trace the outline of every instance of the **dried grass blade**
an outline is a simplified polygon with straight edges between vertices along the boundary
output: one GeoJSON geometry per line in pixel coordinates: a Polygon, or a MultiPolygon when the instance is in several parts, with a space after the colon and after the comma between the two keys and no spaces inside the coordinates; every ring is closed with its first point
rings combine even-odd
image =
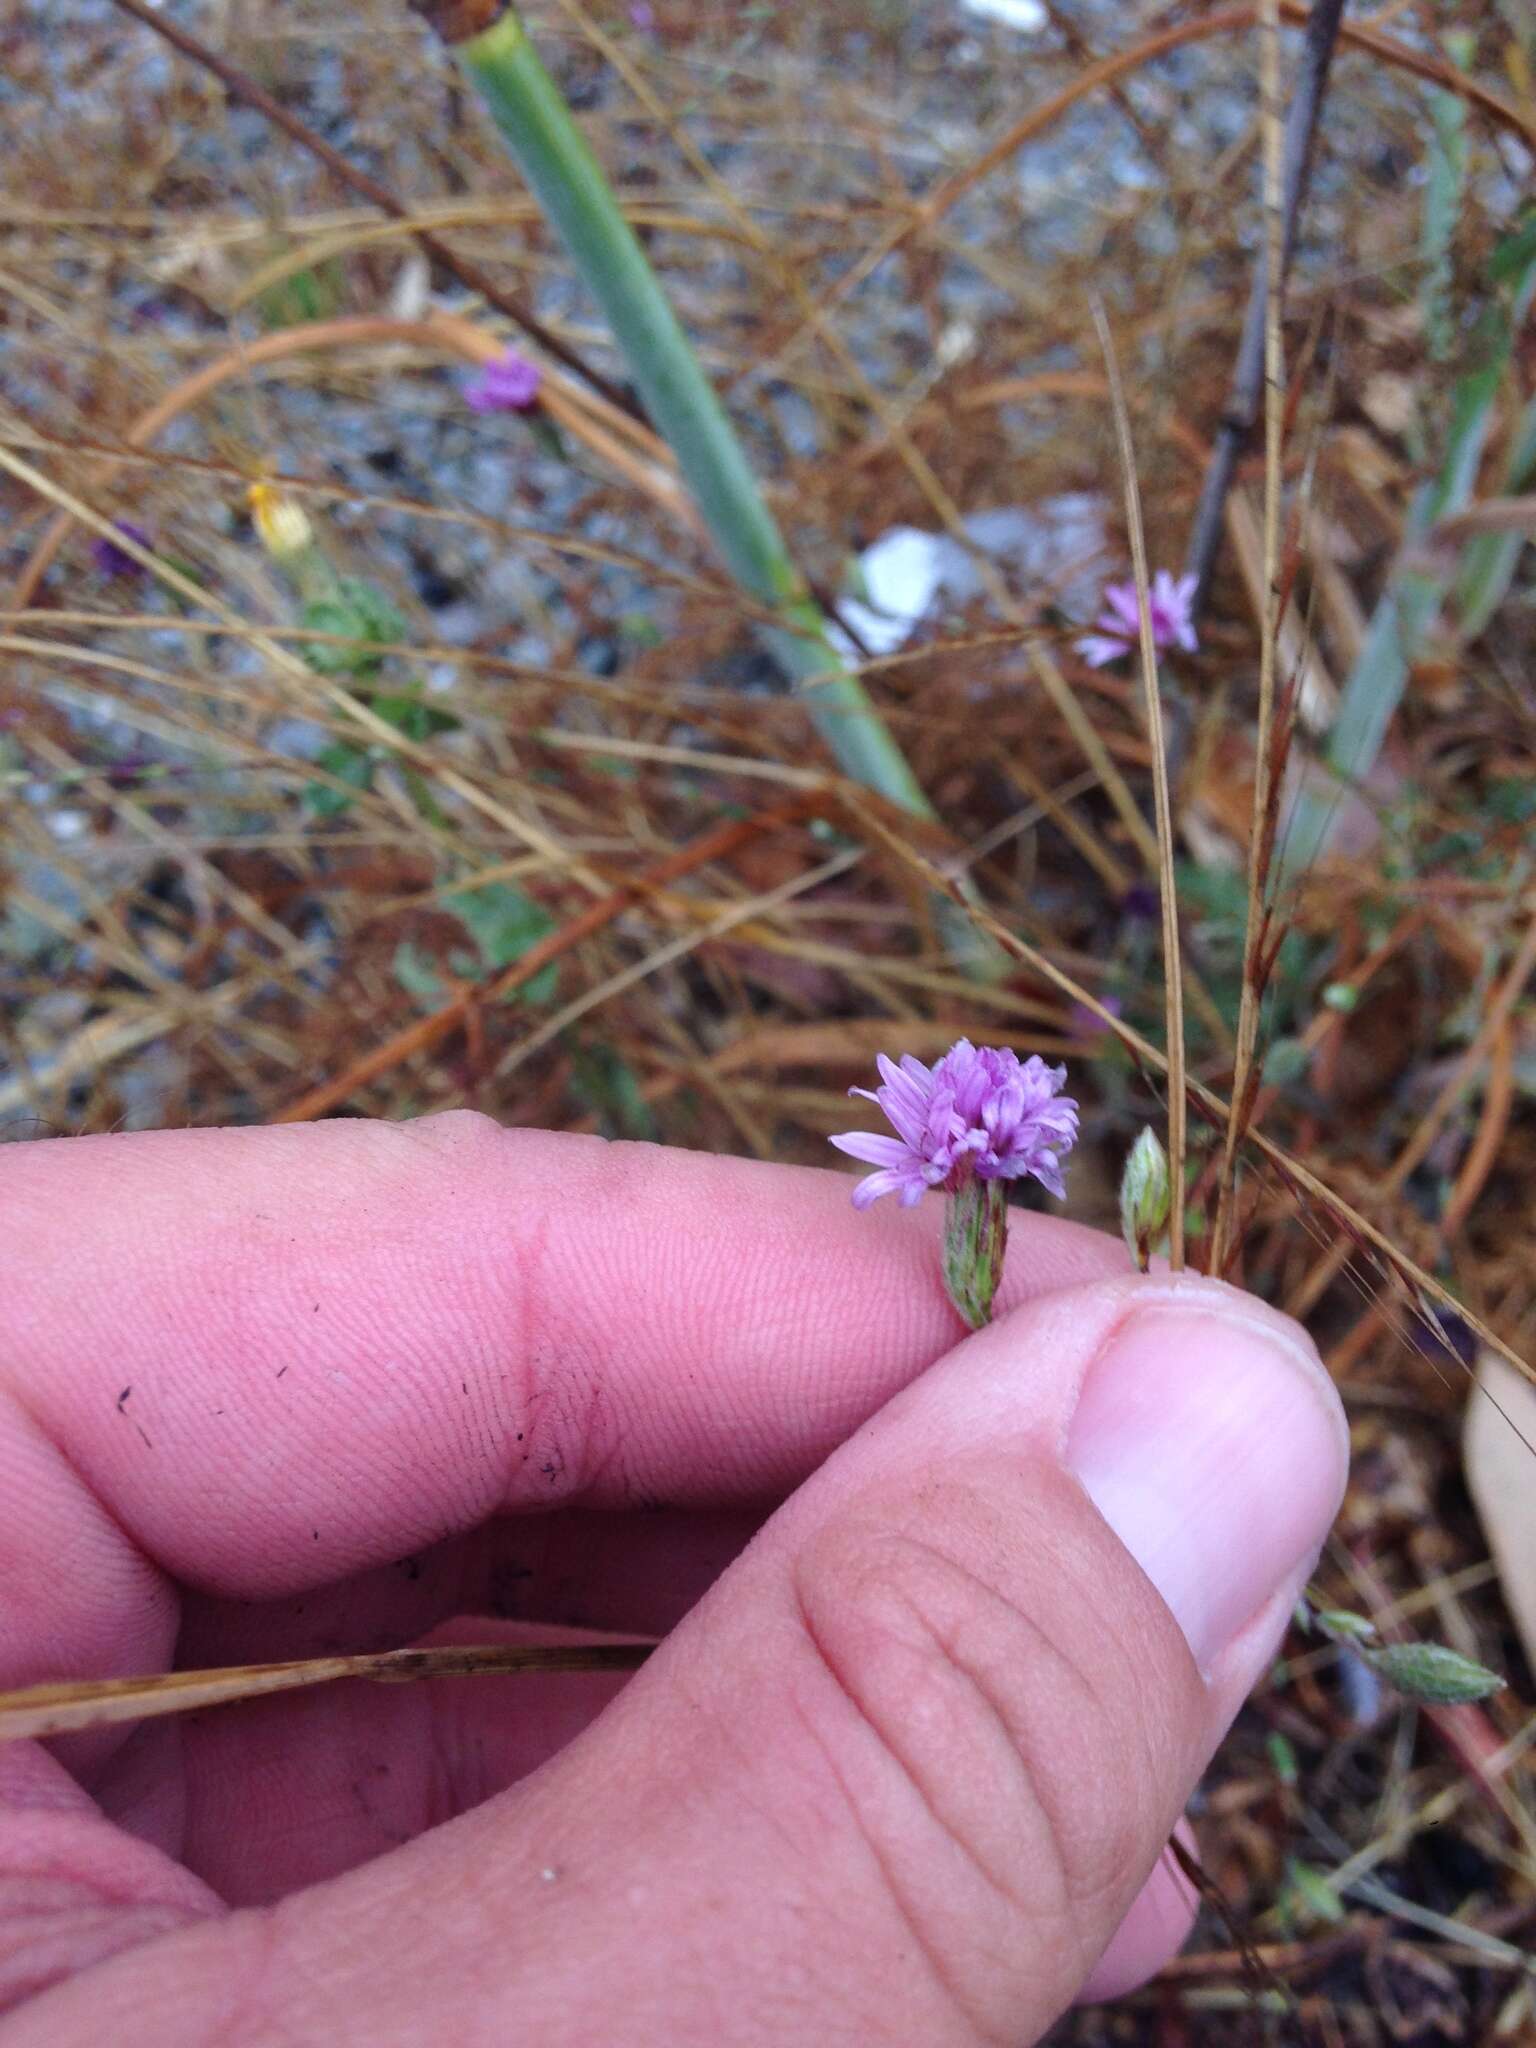
{"type": "Polygon", "coordinates": [[[396,1683],[433,1677],[561,1671],[626,1670],[639,1666],[655,1645],[649,1641],[619,1641],[598,1643],[506,1644],[409,1648],[374,1654],[327,1657],[116,1679],[39,1685],[0,1693],[0,1741],[38,1739],[87,1728],[170,1715],[347,1678],[396,1683]]]}

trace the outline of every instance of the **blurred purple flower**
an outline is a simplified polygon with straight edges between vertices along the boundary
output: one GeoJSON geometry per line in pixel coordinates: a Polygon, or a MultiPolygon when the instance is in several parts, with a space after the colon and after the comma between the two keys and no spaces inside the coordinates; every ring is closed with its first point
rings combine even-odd
{"type": "Polygon", "coordinates": [[[655,9],[645,0],[636,0],[628,9],[629,20],[632,26],[643,34],[654,31],[656,24],[655,9]]]}
{"type": "Polygon", "coordinates": [[[1478,1343],[1470,1327],[1463,1318],[1444,1306],[1426,1304],[1421,1298],[1421,1314],[1410,1324],[1409,1333],[1416,1349],[1423,1355],[1439,1363],[1449,1363],[1470,1371],[1476,1364],[1478,1343]]]}
{"type": "MultiPolygon", "coordinates": [[[[1109,1033],[1110,1028],[1098,1014],[1084,1002],[1074,1002],[1069,1011],[1069,1028],[1073,1037],[1093,1042],[1109,1033]]],[[[1102,1008],[1118,1019],[1122,1014],[1123,1004],[1119,997],[1111,993],[1101,997],[1102,1008]]]]}
{"type": "MultiPolygon", "coordinates": [[[[1103,611],[1095,623],[1095,631],[1075,643],[1076,651],[1093,666],[1102,666],[1134,651],[1139,643],[1139,613],[1136,587],[1134,582],[1105,586],[1103,611]]],[[[1192,574],[1176,578],[1166,568],[1155,573],[1148,593],[1154,644],[1160,651],[1174,645],[1192,653],[1198,646],[1191,614],[1197,578],[1192,574]]]]}
{"type": "Polygon", "coordinates": [[[1078,1104],[1059,1093],[1066,1079],[1065,1067],[1049,1067],[1036,1055],[1021,1062],[1011,1050],[975,1047],[963,1037],[931,1069],[909,1054],[898,1065],[882,1054],[876,1060],[884,1085],[875,1091],[854,1089],[849,1092],[877,1102],[898,1136],[853,1132],[833,1136],[830,1142],[845,1154],[877,1168],[853,1189],[854,1206],[863,1210],[887,1193],[897,1193],[903,1206],[913,1206],[928,1189],[941,1187],[952,1194],[972,1179],[1003,1180],[1030,1174],[1060,1199],[1065,1193],[1059,1159],[1077,1140],[1078,1104]]]}
{"type": "MultiPolygon", "coordinates": [[[[136,559],[107,536],[97,536],[92,543],[91,554],[96,568],[103,576],[128,579],[143,577],[147,572],[136,559]]],[[[154,546],[151,537],[143,528],[127,520],[114,521],[115,529],[142,548],[148,549],[154,546]]]]}
{"type": "Polygon", "coordinates": [[[482,414],[506,411],[527,412],[537,403],[542,379],[538,366],[509,347],[500,358],[485,365],[479,375],[464,385],[464,398],[472,411],[482,414]]]}
{"type": "Polygon", "coordinates": [[[104,775],[109,786],[115,789],[123,789],[131,787],[156,765],[148,755],[126,755],[115,760],[105,766],[104,775]]]}
{"type": "Polygon", "coordinates": [[[1161,913],[1161,898],[1159,889],[1155,884],[1143,883],[1133,883],[1127,890],[1120,903],[1121,912],[1128,921],[1153,923],[1159,920],[1161,913]]]}

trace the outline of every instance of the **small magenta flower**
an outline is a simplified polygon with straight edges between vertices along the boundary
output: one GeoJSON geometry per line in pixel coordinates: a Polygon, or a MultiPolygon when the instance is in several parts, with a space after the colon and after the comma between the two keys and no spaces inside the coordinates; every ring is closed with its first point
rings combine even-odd
{"type": "Polygon", "coordinates": [[[542,380],[541,373],[536,364],[509,347],[500,357],[485,365],[479,376],[464,385],[464,397],[471,410],[483,414],[506,411],[527,412],[537,403],[542,380]]]}
{"type": "MultiPolygon", "coordinates": [[[[100,535],[92,541],[91,554],[95,566],[102,576],[120,579],[136,579],[148,574],[142,564],[107,535],[100,535]]],[[[128,520],[114,521],[115,531],[147,550],[153,547],[151,536],[140,526],[128,520]]]]}
{"type": "MultiPolygon", "coordinates": [[[[1105,586],[1103,611],[1095,624],[1095,631],[1075,642],[1076,651],[1093,666],[1102,666],[1134,651],[1139,643],[1139,613],[1136,587],[1134,581],[1105,586]]],[[[1192,574],[1176,578],[1163,568],[1155,573],[1148,592],[1154,644],[1160,650],[1175,646],[1193,653],[1198,645],[1191,613],[1197,578],[1192,574]]]]}
{"type": "Polygon", "coordinates": [[[878,1169],[858,1183],[851,1199],[860,1210],[893,1192],[903,1206],[914,1206],[930,1188],[942,1189],[949,1198],[944,1249],[944,1283],[958,1310],[973,1329],[988,1321],[1002,1266],[1007,1231],[1006,1182],[1028,1174],[1059,1198],[1065,1195],[1060,1161],[1078,1134],[1078,1104],[1060,1093],[1067,1073],[1032,1055],[1022,1063],[1011,1050],[974,1046],[962,1037],[931,1069],[909,1054],[897,1064],[883,1054],[876,1057],[883,1087],[849,1091],[878,1103],[897,1135],[851,1132],[832,1136],[831,1143],[844,1153],[878,1169]]]}

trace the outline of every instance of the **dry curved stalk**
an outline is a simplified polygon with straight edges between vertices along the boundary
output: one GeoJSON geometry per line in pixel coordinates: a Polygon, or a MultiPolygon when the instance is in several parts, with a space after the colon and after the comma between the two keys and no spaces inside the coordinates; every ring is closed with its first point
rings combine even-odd
{"type": "MultiPolygon", "coordinates": [[[[1109,388],[1101,373],[1074,369],[1055,369],[988,380],[955,392],[950,402],[957,413],[971,413],[1037,398],[1080,398],[1104,400],[1109,388]]],[[[1139,392],[1126,395],[1132,411],[1153,410],[1155,430],[1202,471],[1209,457],[1209,446],[1196,429],[1161,400],[1139,392]]],[[[856,470],[886,455],[890,443],[883,435],[873,434],[840,461],[856,470]]],[[[908,426],[944,417],[944,407],[930,400],[913,408],[906,416],[908,426]]]]}
{"type": "MultiPolygon", "coordinates": [[[[396,241],[418,239],[425,227],[530,225],[543,219],[534,202],[502,198],[419,208],[402,218],[379,220],[368,216],[349,225],[316,232],[315,238],[272,259],[242,280],[232,296],[221,300],[222,311],[232,315],[303,271],[354,253],[396,241]]],[[[748,235],[724,222],[700,219],[666,206],[642,201],[624,204],[624,214],[634,227],[695,239],[754,246],[748,235]]]]}
{"type": "MultiPolygon", "coordinates": [[[[276,331],[230,349],[196,371],[135,420],[123,438],[135,450],[149,446],[165,428],[219,388],[263,364],[379,343],[416,345],[480,367],[502,355],[505,343],[477,323],[456,315],[435,312],[415,321],[368,315],[347,317],[276,331]]],[[[668,450],[650,430],[553,367],[545,366],[539,401],[548,415],[696,535],[701,531],[693,507],[678,483],[668,450]]],[[[12,593],[10,609],[27,607],[77,522],[63,510],[51,522],[24,565],[12,593]]],[[[99,481],[108,482],[116,469],[110,458],[99,481]]]]}
{"type": "Polygon", "coordinates": [[[1491,1042],[1488,1083],[1477,1130],[1448,1199],[1439,1225],[1445,1239],[1456,1238],[1492,1171],[1510,1119],[1515,1098],[1515,1033],[1510,1018],[1502,1018],[1491,1042]]]}

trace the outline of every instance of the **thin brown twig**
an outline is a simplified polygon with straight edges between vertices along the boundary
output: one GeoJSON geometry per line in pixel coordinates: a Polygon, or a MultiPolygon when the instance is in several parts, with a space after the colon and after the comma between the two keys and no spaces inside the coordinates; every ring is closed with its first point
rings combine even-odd
{"type": "MultiPolygon", "coordinates": [[[[239,68],[143,0],[114,0],[114,4],[215,76],[235,98],[245,102],[319,160],[340,181],[393,218],[410,224],[411,210],[378,180],[361,170],[239,68]]],[[[524,333],[618,409],[638,419],[640,410],[621,388],[588,364],[575,349],[537,319],[518,296],[505,290],[479,266],[462,257],[433,230],[412,225],[418,244],[433,260],[512,321],[524,333]]]]}
{"type": "Polygon", "coordinates": [[[1494,1168],[1516,1100],[1516,1033],[1507,1015],[1496,1029],[1489,1050],[1489,1077],[1478,1127],[1440,1218],[1439,1228],[1443,1239],[1452,1240],[1458,1235],[1494,1168]]]}
{"type": "MultiPolygon", "coordinates": [[[[1489,1002],[1481,1027],[1395,1162],[1373,1192],[1378,1203],[1394,1199],[1426,1156],[1445,1122],[1463,1096],[1479,1066],[1487,1058],[1536,969],[1536,912],[1535,908],[1528,917],[1525,933],[1507,974],[1489,1002]]],[[[1331,1246],[1286,1305],[1289,1312],[1300,1318],[1310,1311],[1347,1258],[1351,1247],[1341,1243],[1331,1246]]],[[[1466,1309],[1449,1297],[1444,1304],[1466,1319],[1466,1309]]]]}

